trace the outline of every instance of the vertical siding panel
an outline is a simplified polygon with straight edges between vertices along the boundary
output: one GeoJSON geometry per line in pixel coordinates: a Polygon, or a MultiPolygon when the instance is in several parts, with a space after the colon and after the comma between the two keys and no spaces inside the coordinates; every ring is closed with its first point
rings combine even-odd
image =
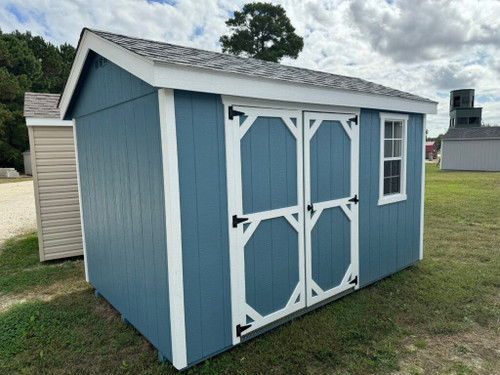
{"type": "Polygon", "coordinates": [[[370,242],[369,238],[370,230],[371,205],[370,192],[371,183],[370,162],[371,149],[373,146],[371,139],[371,114],[363,110],[360,114],[359,128],[360,126],[360,138],[359,177],[359,195],[360,199],[359,206],[359,250],[360,284],[363,285],[370,280],[370,242]]]}
{"type": "Polygon", "coordinates": [[[414,116],[410,116],[408,123],[408,141],[407,164],[407,195],[410,199],[405,202],[408,214],[410,230],[407,233],[408,250],[406,253],[405,264],[409,264],[411,261],[414,243],[413,238],[413,234],[416,230],[415,225],[419,224],[415,221],[414,208],[412,202],[416,197],[415,181],[414,160],[416,156],[415,143],[415,125],[414,116]]]}
{"type": "Polygon", "coordinates": [[[175,97],[179,166],[179,179],[181,195],[181,209],[186,321],[186,335],[188,363],[193,363],[204,357],[219,351],[231,345],[231,330],[229,286],[229,251],[228,247],[227,206],[223,109],[220,97],[213,95],[175,91],[175,97]]]}
{"type": "Polygon", "coordinates": [[[78,143],[82,150],[79,158],[82,175],[82,205],[84,209],[90,283],[116,308],[155,346],[170,360],[171,354],[164,206],[158,99],[157,91],[109,62],[96,69],[88,63],[84,82],[77,92],[79,99],[72,109],[72,114],[76,119],[78,143]]]}
{"type": "Polygon", "coordinates": [[[359,232],[360,266],[360,284],[364,285],[395,272],[418,260],[419,248],[421,176],[421,161],[422,115],[410,114],[408,124],[407,177],[407,201],[378,206],[379,184],[380,121],[378,110],[362,110],[360,118],[360,197],[366,196],[367,200],[361,199],[360,205],[359,232]]]}
{"type": "Polygon", "coordinates": [[[380,209],[377,205],[379,190],[378,182],[379,160],[380,158],[379,153],[380,147],[379,143],[380,137],[379,122],[378,113],[374,111],[370,111],[370,126],[369,131],[372,144],[370,151],[369,162],[370,164],[369,173],[372,174],[369,198],[369,203],[371,207],[370,212],[370,218],[369,229],[365,229],[369,232],[370,250],[370,277],[368,281],[376,279],[380,277],[380,246],[381,224],[380,209]]]}
{"type": "MultiPolygon", "coordinates": [[[[100,137],[101,151],[101,155],[103,155],[104,162],[101,161],[102,165],[102,189],[104,193],[105,221],[105,244],[106,248],[105,252],[108,256],[107,262],[113,266],[108,275],[112,277],[109,283],[110,287],[108,300],[117,309],[122,310],[123,308],[120,302],[122,294],[118,286],[119,280],[119,259],[115,232],[116,230],[116,224],[115,222],[116,214],[114,206],[114,198],[116,194],[113,176],[113,166],[111,161],[114,160],[111,150],[113,146],[108,141],[113,136],[112,129],[112,123],[114,121],[115,109],[110,109],[109,117],[100,112],[102,131],[102,136],[100,137]]],[[[112,96],[108,91],[108,97],[112,96]]]]}
{"type": "Polygon", "coordinates": [[[423,115],[413,115],[415,132],[414,141],[415,145],[414,170],[414,180],[413,185],[415,189],[415,198],[413,201],[413,209],[415,220],[415,227],[419,230],[412,231],[414,240],[413,242],[411,262],[415,262],[419,260],[420,254],[420,211],[422,195],[421,193],[422,165],[424,158],[422,143],[423,141],[423,115]]]}
{"type": "MultiPolygon", "coordinates": [[[[121,225],[120,235],[123,239],[123,254],[124,270],[126,277],[126,282],[123,286],[126,291],[126,300],[128,317],[129,321],[137,321],[137,313],[135,309],[135,285],[131,281],[130,274],[134,272],[133,253],[132,245],[133,241],[131,228],[132,226],[130,206],[128,203],[131,199],[129,183],[130,179],[127,162],[128,158],[128,151],[126,147],[117,147],[115,157],[118,164],[117,170],[118,176],[118,183],[120,187],[121,196],[117,203],[121,206],[122,217],[120,225],[121,225]]],[[[119,145],[126,145],[126,122],[127,116],[130,116],[130,109],[120,111],[117,115],[123,125],[119,127],[115,130],[115,137],[119,145]]]]}

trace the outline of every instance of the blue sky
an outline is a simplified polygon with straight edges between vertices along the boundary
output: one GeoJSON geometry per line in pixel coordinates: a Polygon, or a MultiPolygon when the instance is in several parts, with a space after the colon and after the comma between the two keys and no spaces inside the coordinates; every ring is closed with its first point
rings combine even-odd
{"type": "MultiPolygon", "coordinates": [[[[305,47],[297,60],[285,59],[282,63],[358,77],[430,98],[439,102],[439,115],[428,117],[428,127],[432,136],[446,131],[448,124],[448,112],[449,90],[461,88],[476,88],[476,104],[483,107],[483,120],[488,123],[500,124],[500,2],[493,0],[480,1],[462,0],[453,2],[426,0],[286,0],[275,2],[283,5],[298,34],[304,37],[305,47]]],[[[41,35],[55,44],[68,42],[76,46],[82,27],[88,27],[218,51],[220,47],[217,39],[227,31],[224,21],[236,10],[241,9],[245,1],[232,0],[28,0],[0,0],[0,24],[3,32],[30,30],[34,35],[41,35]]]]}

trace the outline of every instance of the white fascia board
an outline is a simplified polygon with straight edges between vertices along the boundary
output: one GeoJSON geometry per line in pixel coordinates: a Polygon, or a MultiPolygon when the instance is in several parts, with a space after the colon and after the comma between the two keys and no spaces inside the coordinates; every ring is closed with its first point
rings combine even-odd
{"type": "Polygon", "coordinates": [[[42,118],[28,117],[27,116],[26,121],[27,126],[65,126],[72,127],[73,125],[72,121],[70,120],[62,120],[58,118],[42,118]]]}
{"type": "Polygon", "coordinates": [[[331,88],[249,76],[206,69],[160,63],[154,63],[154,86],[183,90],[259,99],[332,106],[356,107],[419,113],[437,114],[437,103],[416,101],[400,98],[342,90],[337,90],[331,88]]]}
{"type": "Polygon", "coordinates": [[[151,85],[153,85],[153,62],[143,57],[129,51],[96,35],[89,31],[85,30],[80,42],[73,65],[59,104],[61,115],[61,119],[64,119],[65,115],[79,79],[90,49],[91,50],[117,65],[151,85]]]}

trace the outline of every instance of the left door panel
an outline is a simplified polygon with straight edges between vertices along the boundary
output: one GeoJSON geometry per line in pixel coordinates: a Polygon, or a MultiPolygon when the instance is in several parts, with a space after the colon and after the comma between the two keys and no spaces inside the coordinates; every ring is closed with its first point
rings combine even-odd
{"type": "Polygon", "coordinates": [[[305,307],[304,225],[303,190],[302,111],[233,106],[226,106],[226,120],[225,124],[227,156],[228,198],[228,216],[230,231],[230,252],[233,344],[240,342],[241,337],[283,318],[305,307]]]}

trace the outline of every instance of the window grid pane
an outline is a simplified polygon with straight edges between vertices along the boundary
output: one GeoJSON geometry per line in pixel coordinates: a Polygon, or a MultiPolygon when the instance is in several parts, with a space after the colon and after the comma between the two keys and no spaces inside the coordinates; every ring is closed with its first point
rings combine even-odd
{"type": "Polygon", "coordinates": [[[383,174],[383,194],[388,195],[401,193],[401,177],[403,157],[403,121],[387,121],[384,122],[384,141],[383,145],[384,149],[383,174]]]}

